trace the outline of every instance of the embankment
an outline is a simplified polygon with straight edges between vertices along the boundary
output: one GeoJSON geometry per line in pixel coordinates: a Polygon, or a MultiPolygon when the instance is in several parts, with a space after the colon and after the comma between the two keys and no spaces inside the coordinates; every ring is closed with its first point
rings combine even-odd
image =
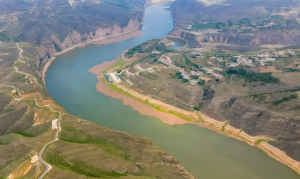
{"type": "MultiPolygon", "coordinates": [[[[300,162],[297,161],[288,156],[285,152],[284,152],[266,142],[269,140],[273,140],[268,137],[264,136],[251,136],[247,134],[240,129],[237,129],[231,126],[226,122],[221,122],[209,117],[203,113],[184,110],[168,104],[164,103],[149,96],[144,95],[122,84],[106,84],[104,79],[98,77],[99,81],[96,86],[98,91],[110,97],[123,100],[123,104],[131,106],[135,110],[139,112],[140,114],[145,115],[156,117],[160,119],[165,123],[172,125],[177,124],[183,124],[190,123],[210,129],[227,136],[232,137],[245,142],[250,145],[255,146],[259,148],[275,159],[288,166],[300,174],[300,162]]],[[[105,62],[90,69],[89,71],[97,76],[110,67],[116,63],[116,60],[108,62],[105,62]]]]}

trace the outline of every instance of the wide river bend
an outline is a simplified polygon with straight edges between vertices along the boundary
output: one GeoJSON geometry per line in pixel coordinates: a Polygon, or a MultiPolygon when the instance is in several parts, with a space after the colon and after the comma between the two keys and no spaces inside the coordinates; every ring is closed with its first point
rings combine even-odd
{"type": "Polygon", "coordinates": [[[158,146],[178,159],[193,175],[199,179],[300,179],[300,176],[296,172],[272,158],[259,149],[251,146],[236,139],[227,137],[216,132],[192,124],[178,125],[171,126],[160,121],[158,118],[141,115],[129,106],[125,106],[121,100],[113,99],[106,96],[98,92],[95,87],[98,81],[95,75],[88,72],[89,69],[98,64],[116,59],[124,50],[155,38],[164,38],[173,28],[172,17],[162,4],[153,4],[146,8],[144,24],[140,29],[144,32],[141,36],[124,41],[105,45],[88,45],[83,48],[77,48],[62,55],[58,56],[49,68],[46,74],[46,86],[48,91],[55,101],[63,106],[68,113],[82,118],[108,128],[142,135],[147,137],[154,141],[158,146]]]}

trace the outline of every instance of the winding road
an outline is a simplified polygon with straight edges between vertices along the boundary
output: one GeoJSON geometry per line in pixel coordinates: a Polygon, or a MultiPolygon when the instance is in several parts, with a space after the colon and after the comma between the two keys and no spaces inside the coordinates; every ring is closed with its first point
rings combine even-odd
{"type": "MultiPolygon", "coordinates": [[[[58,111],[53,110],[51,107],[47,106],[40,106],[38,103],[36,98],[23,98],[27,100],[30,99],[31,99],[35,101],[35,105],[39,107],[46,108],[50,109],[52,112],[60,114],[59,115],[57,119],[57,124],[58,128],[56,132],[55,133],[53,140],[52,140],[44,145],[43,146],[38,155],[38,159],[46,168],[43,172],[39,177],[38,179],[43,179],[46,174],[52,169],[52,166],[44,161],[42,158],[42,156],[47,146],[48,146],[58,140],[58,135],[61,130],[60,122],[62,117],[62,113],[58,111]]],[[[14,89],[18,95],[19,96],[15,97],[15,100],[20,101],[22,100],[21,96],[21,92],[17,91],[16,87],[8,85],[2,84],[2,86],[4,86],[9,87],[14,89]]],[[[32,82],[28,77],[30,74],[18,71],[17,67],[16,66],[14,67],[17,73],[25,74],[26,76],[30,81],[31,84],[32,82]]],[[[22,54],[23,50],[19,48],[18,43],[16,43],[17,46],[20,51],[20,58],[18,59],[19,61],[22,57],[22,54]]]]}

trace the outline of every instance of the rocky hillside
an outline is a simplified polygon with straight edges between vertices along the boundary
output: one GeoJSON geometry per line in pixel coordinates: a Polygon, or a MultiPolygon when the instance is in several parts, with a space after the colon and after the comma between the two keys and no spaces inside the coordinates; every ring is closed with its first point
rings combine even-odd
{"type": "MultiPolygon", "coordinates": [[[[257,0],[253,1],[247,0],[238,1],[230,0],[211,1],[205,0],[176,0],[171,6],[171,10],[176,28],[171,34],[180,37],[184,38],[188,41],[196,41],[199,43],[210,43],[244,45],[292,45],[300,43],[299,19],[298,12],[299,2],[291,0],[286,1],[274,0],[257,0]],[[186,38],[186,33],[194,34],[194,39],[186,38]]],[[[188,45],[191,47],[199,47],[199,45],[193,42],[188,45]]]]}
{"type": "Polygon", "coordinates": [[[109,36],[113,36],[132,31],[138,27],[143,21],[145,1],[131,0],[122,1],[116,0],[107,0],[101,1],[91,0],[87,1],[75,0],[41,0],[25,1],[21,3],[17,1],[2,0],[0,6],[1,10],[0,15],[0,41],[25,41],[37,47],[37,58],[41,60],[38,65],[40,70],[42,70],[46,62],[57,53],[66,49],[85,42],[105,38],[109,36]]]}

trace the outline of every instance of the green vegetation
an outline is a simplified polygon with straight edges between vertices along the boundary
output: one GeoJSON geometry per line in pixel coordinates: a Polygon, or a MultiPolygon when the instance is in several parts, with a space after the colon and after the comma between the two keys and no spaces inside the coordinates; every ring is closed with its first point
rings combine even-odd
{"type": "Polygon", "coordinates": [[[17,131],[19,132],[15,132],[13,133],[18,134],[24,137],[35,137],[35,136],[25,133],[22,131],[17,131]]]}
{"type": "Polygon", "coordinates": [[[122,149],[114,144],[107,141],[103,139],[99,139],[85,133],[74,128],[67,126],[62,125],[63,130],[62,131],[59,136],[60,140],[63,140],[69,142],[77,143],[92,144],[97,146],[101,148],[108,153],[115,156],[122,158],[122,159],[129,160],[128,156],[126,155],[122,149]]]}
{"type": "Polygon", "coordinates": [[[245,79],[245,84],[250,83],[258,82],[269,83],[273,84],[274,83],[278,83],[281,81],[277,78],[273,77],[271,73],[250,73],[245,70],[242,68],[230,68],[229,70],[225,71],[224,72],[224,76],[228,78],[230,75],[234,74],[245,79]]]}
{"type": "Polygon", "coordinates": [[[298,106],[293,108],[292,108],[287,111],[297,110],[300,110],[300,106],[298,106]]]}
{"type": "Polygon", "coordinates": [[[226,122],[222,127],[222,133],[223,131],[226,135],[227,133],[227,131],[226,133],[225,128],[228,124],[228,122],[226,122]]]}
{"type": "Polygon", "coordinates": [[[216,25],[208,24],[196,24],[198,25],[193,25],[192,28],[197,30],[204,29],[214,29],[218,27],[216,25]]]}
{"type": "Polygon", "coordinates": [[[200,111],[203,105],[203,102],[200,103],[196,106],[194,108],[195,110],[200,111]]]}
{"type": "MultiPolygon", "coordinates": [[[[166,111],[162,110],[158,107],[152,104],[147,101],[144,101],[140,99],[135,97],[136,96],[133,96],[130,94],[118,88],[113,84],[106,84],[109,86],[128,95],[129,96],[137,99],[138,100],[151,106],[159,111],[169,113],[177,116],[185,120],[190,121],[191,121],[190,119],[182,116],[172,111],[166,111]]],[[[105,82],[105,79],[102,80],[105,82]]]]}
{"type": "Polygon", "coordinates": [[[204,86],[205,82],[205,80],[199,80],[198,83],[199,85],[204,86]]]}
{"type": "Polygon", "coordinates": [[[258,82],[271,83],[271,84],[274,83],[278,83],[281,81],[277,78],[273,77],[271,73],[260,73],[256,74],[249,74],[245,75],[245,81],[248,83],[258,82]]]}
{"type": "MultiPolygon", "coordinates": [[[[125,55],[127,58],[131,58],[134,54],[139,53],[150,53],[155,50],[160,52],[163,53],[170,53],[174,51],[170,48],[166,47],[164,43],[161,42],[161,39],[155,39],[146,42],[134,47],[130,48],[125,54],[125,55]]],[[[155,56],[158,54],[149,54],[149,56],[153,55],[155,56]]]]}
{"type": "Polygon", "coordinates": [[[149,79],[155,80],[159,77],[155,75],[147,72],[140,72],[139,75],[149,79]]]}
{"type": "Polygon", "coordinates": [[[290,101],[294,99],[297,99],[298,97],[298,95],[296,94],[294,94],[289,97],[284,98],[281,100],[276,101],[275,100],[274,105],[276,105],[276,106],[284,102],[290,101]]]}
{"type": "Polygon", "coordinates": [[[186,59],[183,57],[181,59],[183,64],[184,63],[185,64],[186,63],[186,59]]]}
{"type": "Polygon", "coordinates": [[[155,40],[151,40],[134,47],[130,48],[125,54],[126,57],[131,57],[136,53],[149,53],[153,51],[158,44],[160,40],[158,39],[153,39],[155,40]]]}
{"type": "Polygon", "coordinates": [[[117,59],[116,64],[110,67],[109,69],[117,67],[126,65],[127,64],[126,61],[124,61],[122,57],[121,57],[117,59]]]}
{"type": "Polygon", "coordinates": [[[46,159],[49,163],[58,168],[65,170],[69,170],[80,174],[88,177],[101,178],[117,178],[123,176],[127,176],[124,174],[122,174],[114,172],[105,172],[98,169],[83,165],[82,165],[75,163],[71,163],[66,160],[61,154],[55,153],[47,153],[46,159]]]}
{"type": "Polygon", "coordinates": [[[255,145],[259,145],[261,142],[268,141],[264,139],[260,139],[256,141],[255,144],[255,145]]]}
{"type": "Polygon", "coordinates": [[[198,80],[199,76],[195,75],[191,75],[190,77],[195,80],[198,80]]]}
{"type": "Polygon", "coordinates": [[[58,45],[54,42],[53,42],[56,52],[60,52],[61,50],[58,45]]]}
{"type": "Polygon", "coordinates": [[[248,97],[253,97],[254,99],[259,97],[263,95],[270,94],[275,94],[280,93],[278,94],[283,93],[292,92],[296,92],[300,91],[300,88],[296,89],[283,91],[281,91],[266,93],[256,94],[252,95],[248,95],[248,97]]]}
{"type": "Polygon", "coordinates": [[[0,41],[5,42],[9,42],[10,40],[10,38],[6,35],[2,33],[0,33],[0,41]]]}
{"type": "Polygon", "coordinates": [[[208,91],[208,89],[207,88],[203,88],[204,95],[205,97],[208,91]]]}
{"type": "Polygon", "coordinates": [[[118,68],[117,73],[121,73],[123,71],[119,69],[118,68]]]}

